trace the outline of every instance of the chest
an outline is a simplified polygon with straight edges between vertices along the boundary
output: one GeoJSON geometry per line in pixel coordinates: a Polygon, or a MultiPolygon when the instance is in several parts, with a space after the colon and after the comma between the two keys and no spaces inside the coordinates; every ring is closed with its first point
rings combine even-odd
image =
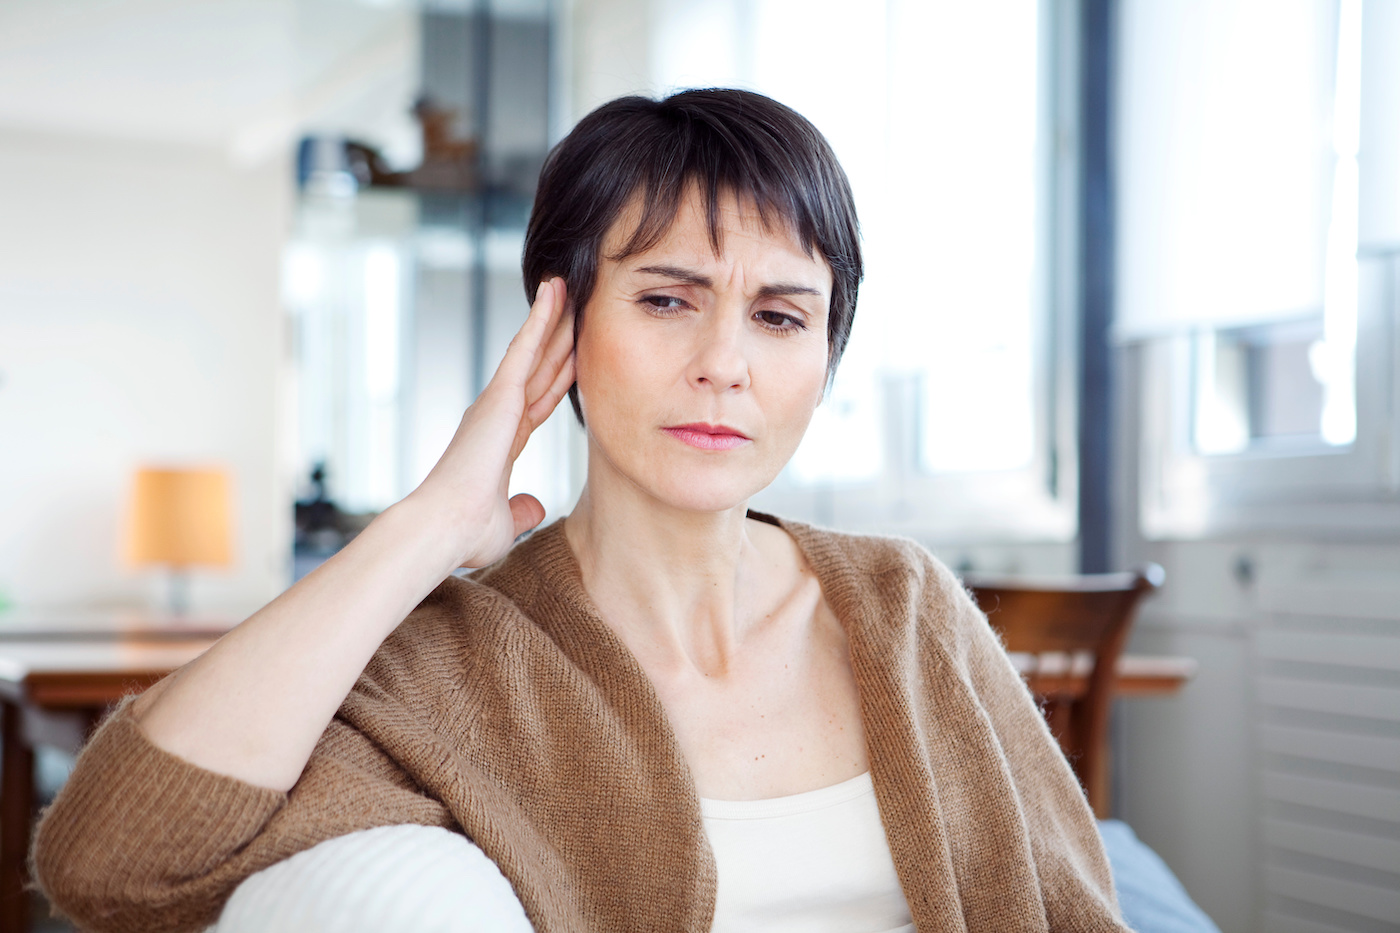
{"type": "Polygon", "coordinates": [[[747,642],[718,676],[642,663],[658,694],[702,797],[726,800],[757,799],[799,793],[849,780],[869,769],[858,694],[844,631],[822,603],[815,608],[815,615],[802,623],[760,633],[747,642]]]}

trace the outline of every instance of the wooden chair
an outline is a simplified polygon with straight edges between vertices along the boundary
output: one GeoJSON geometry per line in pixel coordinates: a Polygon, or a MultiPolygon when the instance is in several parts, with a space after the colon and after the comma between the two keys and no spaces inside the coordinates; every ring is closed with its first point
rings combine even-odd
{"type": "Polygon", "coordinates": [[[966,574],[964,581],[993,627],[999,631],[1009,653],[1030,655],[1020,666],[1066,756],[1085,789],[1091,806],[1100,818],[1110,815],[1108,728],[1110,707],[1115,692],[1116,666],[1141,599],[1162,585],[1166,573],[1158,564],[1148,564],[1136,571],[1060,578],[1026,578],[966,574]]]}

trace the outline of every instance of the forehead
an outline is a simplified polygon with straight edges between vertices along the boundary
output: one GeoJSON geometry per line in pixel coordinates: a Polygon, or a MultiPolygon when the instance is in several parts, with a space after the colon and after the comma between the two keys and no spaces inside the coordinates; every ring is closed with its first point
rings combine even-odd
{"type": "Polygon", "coordinates": [[[655,217],[648,217],[643,198],[639,193],[630,198],[604,238],[600,259],[605,262],[627,262],[660,252],[683,254],[697,262],[725,260],[729,254],[740,252],[791,268],[795,266],[808,266],[821,278],[824,290],[830,290],[833,274],[821,253],[809,248],[785,220],[771,212],[766,216],[751,199],[737,197],[731,193],[721,193],[715,202],[716,220],[712,225],[709,206],[696,185],[689,185],[668,224],[647,237],[641,226],[655,223],[655,217]]]}

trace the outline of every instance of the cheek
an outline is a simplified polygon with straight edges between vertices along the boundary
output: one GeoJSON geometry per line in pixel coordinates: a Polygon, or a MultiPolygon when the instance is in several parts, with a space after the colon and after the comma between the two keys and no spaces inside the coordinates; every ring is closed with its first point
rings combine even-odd
{"type": "Polygon", "coordinates": [[[803,425],[822,400],[825,389],[827,370],[825,353],[819,357],[814,354],[804,354],[800,361],[789,357],[774,367],[774,371],[782,375],[783,408],[803,425]]]}
{"type": "Polygon", "coordinates": [[[586,422],[591,427],[597,422],[598,426],[613,422],[633,406],[638,396],[635,387],[645,359],[633,342],[629,341],[605,320],[594,321],[586,317],[577,340],[575,354],[578,391],[586,422]]]}

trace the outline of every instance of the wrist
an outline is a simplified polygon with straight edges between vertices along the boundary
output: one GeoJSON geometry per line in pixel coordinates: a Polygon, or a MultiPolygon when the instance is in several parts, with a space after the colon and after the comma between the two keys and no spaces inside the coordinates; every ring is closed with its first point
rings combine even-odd
{"type": "Polygon", "coordinates": [[[430,503],[410,496],[385,509],[358,535],[347,545],[345,552],[359,552],[376,566],[397,566],[400,573],[410,578],[417,577],[419,586],[424,595],[459,566],[459,548],[450,519],[430,503]]]}
{"type": "Polygon", "coordinates": [[[472,514],[456,495],[440,495],[421,486],[381,514],[387,525],[391,525],[397,534],[408,535],[420,540],[418,546],[423,548],[423,557],[444,568],[444,575],[467,564],[485,550],[492,531],[490,514],[472,514]]]}

